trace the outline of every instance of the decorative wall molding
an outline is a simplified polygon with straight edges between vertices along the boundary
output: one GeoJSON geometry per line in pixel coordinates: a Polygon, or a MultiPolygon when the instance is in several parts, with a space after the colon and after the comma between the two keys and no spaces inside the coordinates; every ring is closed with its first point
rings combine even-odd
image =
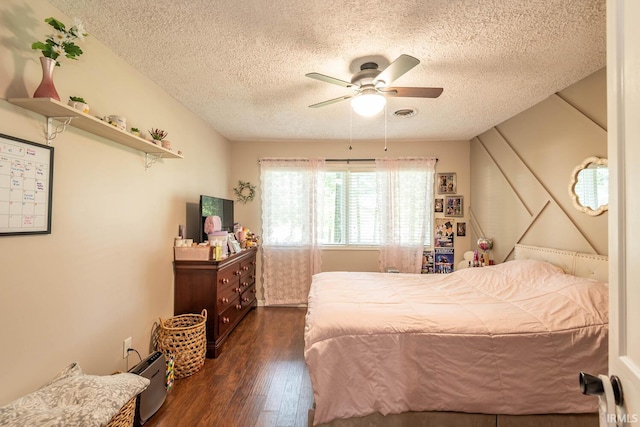
{"type": "MultiPolygon", "coordinates": [[[[593,222],[573,209],[565,189],[575,164],[573,158],[584,158],[602,151],[606,152],[606,135],[602,126],[582,112],[585,108],[568,101],[561,94],[557,94],[471,140],[471,202],[469,208],[472,241],[480,235],[492,237],[494,241],[493,256],[499,263],[513,257],[513,247],[518,243],[558,248],[598,254],[607,254],[607,227],[606,218],[593,222]]],[[[579,87],[571,87],[572,100],[581,100],[579,87]]],[[[606,102],[606,94],[600,102],[606,102]]]]}

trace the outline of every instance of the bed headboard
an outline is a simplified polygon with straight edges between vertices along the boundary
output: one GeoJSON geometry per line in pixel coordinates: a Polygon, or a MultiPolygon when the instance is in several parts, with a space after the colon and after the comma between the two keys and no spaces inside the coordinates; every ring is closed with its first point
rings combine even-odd
{"type": "Polygon", "coordinates": [[[548,262],[563,269],[566,273],[581,277],[592,278],[604,282],[608,282],[608,256],[589,254],[572,251],[517,244],[516,243],[514,253],[515,259],[534,259],[548,262]]]}

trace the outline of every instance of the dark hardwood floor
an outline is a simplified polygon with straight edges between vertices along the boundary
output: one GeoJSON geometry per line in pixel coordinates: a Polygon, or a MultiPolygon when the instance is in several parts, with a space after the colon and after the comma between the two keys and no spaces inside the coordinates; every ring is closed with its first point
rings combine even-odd
{"type": "Polygon", "coordinates": [[[187,378],[175,380],[173,389],[158,412],[146,423],[144,427],[212,426],[236,427],[269,426],[289,426],[302,427],[307,425],[308,411],[313,405],[313,393],[303,355],[304,341],[304,320],[306,308],[294,308],[258,307],[250,312],[231,334],[222,349],[221,355],[215,359],[207,359],[201,371],[187,378]]]}

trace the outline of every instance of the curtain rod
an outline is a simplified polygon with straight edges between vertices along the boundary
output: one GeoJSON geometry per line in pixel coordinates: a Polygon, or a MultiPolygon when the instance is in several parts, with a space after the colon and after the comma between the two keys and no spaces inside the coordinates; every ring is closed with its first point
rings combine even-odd
{"type": "MultiPolygon", "coordinates": [[[[377,160],[374,158],[352,158],[354,159],[346,158],[340,159],[334,158],[330,158],[328,159],[324,159],[325,162],[347,162],[345,163],[354,162],[374,162],[377,160]]],[[[277,159],[275,160],[284,161],[291,161],[306,160],[308,159],[294,158],[287,158],[283,159],[277,159]]],[[[440,161],[438,160],[440,159],[436,158],[436,162],[440,161]]],[[[258,159],[259,164],[262,159],[258,159]]]]}
{"type": "MultiPolygon", "coordinates": [[[[371,159],[363,158],[357,158],[351,159],[348,158],[344,159],[325,159],[326,162],[348,162],[346,163],[353,162],[362,162],[360,161],[369,162],[373,162],[377,159],[369,158],[371,159]]],[[[436,162],[438,162],[438,158],[435,158],[436,162]]]]}

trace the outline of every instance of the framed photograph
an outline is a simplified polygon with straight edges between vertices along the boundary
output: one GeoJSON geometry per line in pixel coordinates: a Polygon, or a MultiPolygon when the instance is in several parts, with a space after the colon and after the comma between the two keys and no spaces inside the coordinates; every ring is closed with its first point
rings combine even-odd
{"type": "Polygon", "coordinates": [[[239,243],[236,239],[233,233],[229,233],[227,241],[228,244],[229,254],[239,253],[241,250],[240,244],[239,243]]]}
{"type": "Polygon", "coordinates": [[[435,248],[435,274],[445,274],[450,273],[454,271],[454,248],[435,248]]]}
{"type": "Polygon", "coordinates": [[[435,199],[434,208],[434,212],[439,213],[440,213],[444,212],[443,207],[444,201],[445,200],[441,198],[437,198],[435,199]]]}
{"type": "Polygon", "coordinates": [[[434,248],[449,247],[454,247],[454,239],[453,222],[446,218],[434,218],[435,225],[434,236],[434,248]]]}
{"type": "Polygon", "coordinates": [[[463,200],[463,196],[450,196],[445,198],[445,217],[464,217],[463,200]]]}
{"type": "Polygon", "coordinates": [[[458,222],[457,225],[457,236],[466,236],[466,223],[464,222],[458,222]]]}
{"type": "Polygon", "coordinates": [[[455,194],[457,191],[457,186],[456,173],[437,173],[437,180],[438,194],[455,194]]]}
{"type": "Polygon", "coordinates": [[[53,162],[54,148],[6,135],[0,133],[0,236],[36,234],[51,234],[53,162]]]}
{"type": "Polygon", "coordinates": [[[421,272],[423,274],[433,274],[434,272],[434,254],[433,250],[425,250],[423,252],[421,272]]]}

